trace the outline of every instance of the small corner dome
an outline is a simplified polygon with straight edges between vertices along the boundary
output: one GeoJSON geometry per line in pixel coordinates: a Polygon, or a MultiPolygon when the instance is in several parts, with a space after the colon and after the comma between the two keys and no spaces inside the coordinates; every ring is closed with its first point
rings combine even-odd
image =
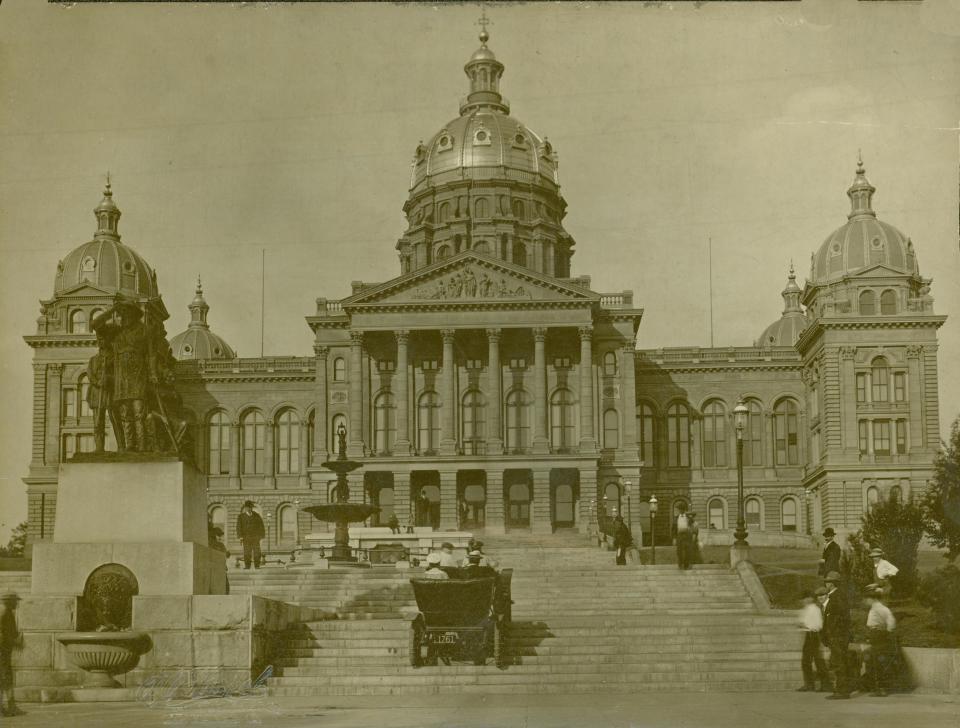
{"type": "Polygon", "coordinates": [[[878,219],[872,207],[872,199],[875,189],[865,177],[865,171],[861,160],[853,185],[847,191],[852,207],[846,223],[835,230],[826,238],[813,257],[811,268],[811,284],[819,284],[841,278],[874,265],[880,264],[908,275],[919,275],[918,263],[911,240],[895,227],[878,219]]]}
{"type": "Polygon", "coordinates": [[[207,322],[207,316],[210,308],[203,296],[202,284],[198,278],[195,297],[188,307],[191,314],[191,319],[187,329],[170,339],[170,347],[174,358],[180,361],[191,360],[232,359],[236,357],[236,353],[223,338],[211,331],[207,322]]]}
{"type": "Polygon", "coordinates": [[[772,323],[765,329],[755,344],[760,347],[792,347],[799,339],[802,333],[810,323],[802,312],[791,312],[784,315],[772,323]]]}

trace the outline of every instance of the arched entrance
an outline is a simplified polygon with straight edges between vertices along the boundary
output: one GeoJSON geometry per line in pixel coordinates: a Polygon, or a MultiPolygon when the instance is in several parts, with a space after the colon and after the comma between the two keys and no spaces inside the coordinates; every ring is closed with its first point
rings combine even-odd
{"type": "Polygon", "coordinates": [[[467,530],[484,529],[485,521],[486,491],[485,476],[484,471],[462,471],[458,473],[458,516],[459,528],[467,530]]]}
{"type": "Polygon", "coordinates": [[[574,469],[553,469],[550,474],[551,488],[551,507],[553,529],[574,527],[576,522],[576,502],[579,496],[579,472],[574,469]]]}
{"type": "Polygon", "coordinates": [[[519,471],[505,471],[504,478],[505,513],[505,523],[508,528],[530,528],[530,507],[532,496],[532,488],[530,471],[526,470],[519,471]]]}
{"type": "Polygon", "coordinates": [[[381,509],[379,513],[374,513],[370,519],[370,524],[374,526],[385,526],[395,512],[394,508],[395,498],[392,473],[380,472],[365,473],[365,489],[371,504],[377,506],[381,509]]]}
{"type": "Polygon", "coordinates": [[[439,471],[420,471],[412,473],[411,482],[411,487],[413,499],[415,520],[417,526],[438,529],[440,522],[440,482],[439,471]]]}

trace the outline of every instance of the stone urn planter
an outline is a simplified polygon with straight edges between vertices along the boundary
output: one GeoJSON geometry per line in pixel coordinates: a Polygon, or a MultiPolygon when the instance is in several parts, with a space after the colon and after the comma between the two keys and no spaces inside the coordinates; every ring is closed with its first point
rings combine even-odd
{"type": "Polygon", "coordinates": [[[58,641],[64,646],[72,662],[86,672],[84,686],[103,688],[114,688],[121,687],[113,676],[123,674],[133,669],[138,663],[140,656],[152,649],[153,645],[150,635],[142,632],[115,631],[111,632],[76,632],[57,635],[58,641]]]}

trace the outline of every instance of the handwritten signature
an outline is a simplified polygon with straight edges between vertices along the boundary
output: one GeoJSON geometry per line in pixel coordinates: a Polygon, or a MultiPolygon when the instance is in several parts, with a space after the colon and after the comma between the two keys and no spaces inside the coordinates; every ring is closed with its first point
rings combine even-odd
{"type": "Polygon", "coordinates": [[[191,676],[191,671],[185,670],[148,677],[136,690],[135,699],[149,707],[171,708],[182,707],[195,701],[216,698],[231,700],[255,697],[265,697],[267,681],[273,674],[273,665],[268,665],[255,680],[241,679],[231,682],[204,682],[191,676]]]}

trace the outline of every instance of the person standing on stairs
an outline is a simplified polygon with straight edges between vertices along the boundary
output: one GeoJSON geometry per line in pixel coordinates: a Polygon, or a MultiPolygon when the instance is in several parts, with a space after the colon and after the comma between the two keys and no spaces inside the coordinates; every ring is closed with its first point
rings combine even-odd
{"type": "Polygon", "coordinates": [[[803,605],[798,615],[800,628],[803,632],[804,638],[802,648],[801,666],[805,684],[797,691],[806,692],[812,692],[816,690],[816,683],[819,679],[821,692],[827,692],[830,681],[829,674],[824,660],[821,654],[821,644],[820,635],[823,628],[823,618],[821,609],[816,599],[816,595],[826,596],[826,588],[820,587],[815,594],[809,591],[804,594],[802,599],[803,605]]]}
{"type": "Polygon", "coordinates": [[[626,565],[626,557],[627,549],[633,544],[632,534],[629,528],[624,521],[622,516],[618,515],[614,520],[613,525],[613,543],[616,554],[615,565],[626,565]]]}
{"type": "Polygon", "coordinates": [[[824,579],[827,592],[824,608],[823,638],[830,651],[830,666],[834,673],[834,691],[827,699],[849,699],[851,694],[849,658],[849,644],[851,640],[851,628],[849,603],[843,589],[839,588],[841,584],[841,578],[838,572],[829,572],[824,579]]]}
{"type": "Polygon", "coordinates": [[[265,535],[265,528],[261,516],[254,511],[254,503],[248,499],[243,505],[241,513],[238,517],[237,524],[237,534],[243,548],[243,554],[244,568],[249,571],[252,559],[255,569],[259,569],[261,565],[262,555],[260,544],[265,535]]]}
{"type": "Polygon", "coordinates": [[[823,535],[825,539],[825,545],[823,551],[822,558],[819,563],[818,576],[824,578],[832,572],[840,573],[840,564],[842,552],[840,546],[835,541],[835,532],[830,526],[824,530],[823,535]]]}
{"type": "Polygon", "coordinates": [[[685,503],[680,503],[678,507],[679,512],[676,521],[676,543],[678,567],[682,570],[688,570],[690,567],[691,545],[691,535],[689,519],[685,503]]]}
{"type": "Polygon", "coordinates": [[[693,565],[703,563],[699,534],[699,525],[697,521],[695,512],[688,512],[688,522],[691,539],[689,564],[693,565]]]}

